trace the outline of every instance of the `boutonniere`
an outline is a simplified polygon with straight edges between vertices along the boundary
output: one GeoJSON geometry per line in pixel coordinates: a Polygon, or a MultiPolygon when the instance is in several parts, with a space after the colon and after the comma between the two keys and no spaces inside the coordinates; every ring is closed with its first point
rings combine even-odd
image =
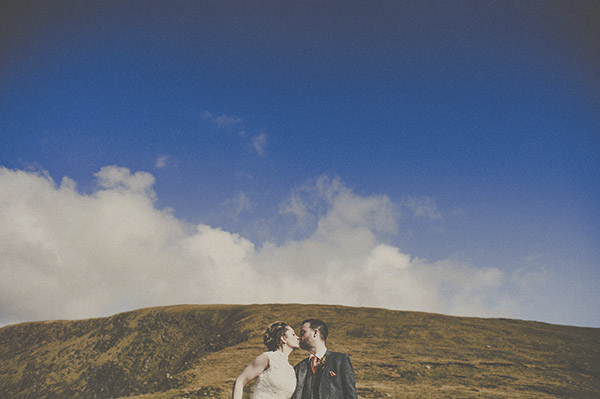
{"type": "Polygon", "coordinates": [[[336,375],[335,372],[331,371],[330,370],[329,374],[332,378],[333,377],[336,375]]]}
{"type": "Polygon", "coordinates": [[[320,366],[324,366],[326,363],[327,358],[325,355],[321,360],[320,358],[319,365],[320,366]]]}

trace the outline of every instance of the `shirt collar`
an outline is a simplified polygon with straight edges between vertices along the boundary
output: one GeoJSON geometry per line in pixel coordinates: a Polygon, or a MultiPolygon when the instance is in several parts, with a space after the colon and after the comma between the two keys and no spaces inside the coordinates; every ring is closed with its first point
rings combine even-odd
{"type": "Polygon", "coordinates": [[[312,353],[310,356],[311,359],[314,355],[315,356],[320,360],[324,357],[327,351],[327,348],[325,347],[323,347],[320,351],[313,355],[312,353]]]}

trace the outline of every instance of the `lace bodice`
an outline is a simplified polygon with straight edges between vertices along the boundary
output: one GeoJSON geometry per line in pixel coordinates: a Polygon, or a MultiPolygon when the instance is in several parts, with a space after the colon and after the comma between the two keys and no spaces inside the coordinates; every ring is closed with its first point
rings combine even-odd
{"type": "Polygon", "coordinates": [[[258,377],[254,388],[253,399],[289,399],[294,392],[296,385],[296,376],[293,368],[289,363],[288,358],[282,351],[268,351],[267,354],[269,358],[269,365],[258,377]]]}

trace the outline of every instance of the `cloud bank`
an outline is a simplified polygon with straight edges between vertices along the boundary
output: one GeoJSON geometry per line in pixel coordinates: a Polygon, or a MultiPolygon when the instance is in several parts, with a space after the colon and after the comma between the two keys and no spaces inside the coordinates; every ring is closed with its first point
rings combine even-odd
{"type": "MultiPolygon", "coordinates": [[[[236,233],[205,225],[191,225],[174,217],[169,211],[157,209],[153,175],[108,165],[96,174],[98,189],[91,194],[79,194],[73,180],[66,177],[58,184],[46,173],[0,168],[0,324],[20,321],[97,317],[149,306],[189,303],[254,303],[281,302],[335,304],[482,316],[518,316],[519,306],[516,286],[504,272],[494,268],[480,268],[450,260],[431,262],[413,257],[381,238],[399,228],[398,206],[385,196],[358,196],[336,179],[323,178],[291,194],[281,205],[280,212],[292,217],[306,233],[300,238],[280,243],[266,242],[259,245],[236,233]]],[[[412,204],[417,214],[435,218],[441,217],[432,202],[420,200],[412,204]]]]}

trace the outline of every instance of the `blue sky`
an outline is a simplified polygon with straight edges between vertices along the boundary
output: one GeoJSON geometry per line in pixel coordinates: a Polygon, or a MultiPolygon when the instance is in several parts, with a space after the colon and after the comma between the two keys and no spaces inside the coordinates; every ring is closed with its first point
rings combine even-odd
{"type": "Polygon", "coordinates": [[[0,14],[0,203],[1,322],[99,316],[133,308],[178,303],[240,303],[273,302],[330,303],[486,317],[509,317],[599,327],[600,183],[600,8],[591,2],[473,1],[234,2],[228,1],[32,2],[4,2],[0,14]]]}

